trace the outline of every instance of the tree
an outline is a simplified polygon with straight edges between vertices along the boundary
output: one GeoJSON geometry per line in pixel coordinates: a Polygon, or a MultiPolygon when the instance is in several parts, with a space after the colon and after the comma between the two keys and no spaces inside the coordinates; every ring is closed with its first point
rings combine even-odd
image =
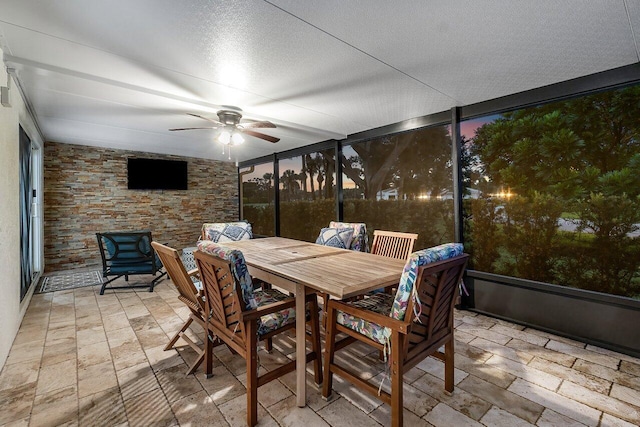
{"type": "Polygon", "coordinates": [[[437,126],[388,136],[351,145],[358,156],[343,156],[342,161],[343,171],[363,192],[366,199],[375,199],[380,191],[392,187],[398,188],[399,193],[414,196],[424,193],[439,194],[446,189],[451,189],[451,139],[446,126],[437,126]]]}
{"type": "Polygon", "coordinates": [[[285,201],[291,201],[295,195],[296,191],[299,187],[298,181],[298,175],[292,170],[289,169],[284,171],[284,172],[280,179],[281,183],[282,183],[285,197],[285,201]]]}
{"type": "Polygon", "coordinates": [[[487,175],[495,187],[509,189],[519,196],[512,201],[503,201],[508,212],[512,205],[512,218],[519,218],[515,223],[505,224],[505,234],[524,238],[509,247],[510,254],[519,256],[516,274],[526,278],[552,281],[621,295],[640,296],[640,241],[630,237],[640,222],[640,120],[640,85],[508,113],[478,129],[468,157],[479,160],[475,166],[481,176],[487,175]],[[574,235],[564,237],[564,245],[572,245],[570,249],[554,251],[553,242],[549,235],[551,226],[557,230],[558,219],[552,222],[554,211],[559,217],[567,214],[578,227],[577,232],[586,232],[589,236],[580,240],[574,235]],[[521,247],[547,244],[547,248],[537,248],[537,252],[525,254],[521,247]],[[547,263],[536,263],[532,257],[550,257],[547,263]],[[525,236],[523,227],[532,224],[525,236]],[[526,207],[518,212],[517,206],[526,207]]]}
{"type": "Polygon", "coordinates": [[[312,200],[316,200],[314,176],[318,170],[317,160],[310,155],[311,154],[307,154],[303,157],[307,158],[305,160],[306,172],[309,176],[310,187],[312,200]]]}

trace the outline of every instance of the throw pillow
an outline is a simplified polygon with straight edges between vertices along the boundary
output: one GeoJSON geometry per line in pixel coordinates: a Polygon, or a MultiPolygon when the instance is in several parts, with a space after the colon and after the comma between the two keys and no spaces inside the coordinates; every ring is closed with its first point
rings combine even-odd
{"type": "Polygon", "coordinates": [[[231,222],[229,223],[215,223],[205,224],[204,226],[208,240],[218,243],[231,242],[249,239],[253,238],[251,224],[246,222],[231,222]]]}
{"type": "Polygon", "coordinates": [[[349,249],[353,237],[354,229],[352,228],[322,228],[320,233],[316,241],[317,244],[339,248],[344,249],[349,249]]]}

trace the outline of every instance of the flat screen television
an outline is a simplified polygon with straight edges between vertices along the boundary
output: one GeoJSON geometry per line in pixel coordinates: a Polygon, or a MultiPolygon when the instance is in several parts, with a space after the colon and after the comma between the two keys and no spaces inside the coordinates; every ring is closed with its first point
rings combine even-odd
{"type": "Polygon", "coordinates": [[[128,189],[165,190],[187,190],[188,186],[187,162],[183,161],[140,158],[128,158],[128,189]]]}

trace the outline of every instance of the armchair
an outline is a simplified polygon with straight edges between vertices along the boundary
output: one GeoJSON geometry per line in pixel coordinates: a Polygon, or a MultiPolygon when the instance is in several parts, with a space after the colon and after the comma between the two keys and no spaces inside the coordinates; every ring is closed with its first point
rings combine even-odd
{"type": "MultiPolygon", "coordinates": [[[[206,322],[207,331],[216,336],[234,352],[246,359],[247,373],[247,424],[252,427],[257,423],[257,388],[296,369],[296,361],[291,361],[258,377],[257,340],[265,340],[285,331],[295,328],[295,316],[306,313],[295,313],[295,299],[274,289],[254,290],[242,252],[226,248],[210,241],[201,241],[198,246],[199,250],[195,252],[195,258],[202,278],[205,301],[205,313],[209,313],[206,322]]],[[[315,380],[318,384],[322,382],[322,367],[320,361],[320,342],[317,299],[316,294],[308,294],[307,298],[308,310],[307,314],[312,332],[306,336],[311,339],[312,352],[307,355],[307,362],[314,361],[315,380]]],[[[208,377],[212,372],[212,344],[208,339],[205,351],[205,369],[208,377]]]]}
{"type": "Polygon", "coordinates": [[[117,279],[124,276],[127,283],[130,275],[160,275],[152,280],[149,285],[139,285],[111,286],[110,289],[129,288],[140,288],[149,287],[149,292],[153,292],[155,284],[168,273],[162,271],[163,265],[151,246],[152,238],[150,231],[140,231],[136,232],[118,232],[96,233],[102,262],[102,275],[108,280],[103,283],[99,295],[103,295],[107,285],[117,279]]]}

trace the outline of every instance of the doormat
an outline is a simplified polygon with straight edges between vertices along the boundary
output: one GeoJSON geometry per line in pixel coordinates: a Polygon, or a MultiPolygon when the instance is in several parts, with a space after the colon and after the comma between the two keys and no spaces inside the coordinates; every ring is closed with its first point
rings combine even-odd
{"type": "Polygon", "coordinates": [[[36,289],[36,293],[44,293],[83,287],[93,286],[102,284],[102,274],[98,271],[84,271],[86,272],[81,272],[43,277],[40,286],[36,289]]]}

